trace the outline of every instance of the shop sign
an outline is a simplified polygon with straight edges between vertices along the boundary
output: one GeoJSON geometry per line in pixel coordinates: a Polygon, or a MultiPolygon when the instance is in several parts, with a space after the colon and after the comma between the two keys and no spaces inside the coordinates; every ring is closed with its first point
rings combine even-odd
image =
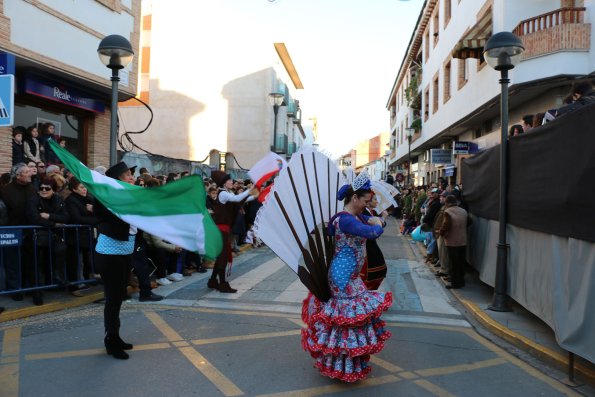
{"type": "Polygon", "coordinates": [[[454,176],[455,171],[455,167],[456,168],[454,164],[450,164],[444,167],[445,174],[444,175],[448,177],[450,176],[454,176]]]}
{"type": "Polygon", "coordinates": [[[91,111],[97,113],[103,113],[105,110],[105,105],[103,101],[79,90],[71,86],[49,80],[35,75],[30,74],[25,76],[25,85],[24,89],[26,93],[42,97],[51,100],[67,104],[79,108],[91,111]]]}
{"type": "Polygon", "coordinates": [[[449,164],[453,162],[452,159],[452,151],[448,149],[430,149],[430,163],[433,164],[449,164]]]}
{"type": "Polygon", "coordinates": [[[0,75],[8,75],[6,74],[14,75],[15,73],[15,56],[11,54],[0,51],[0,75]]]}
{"type": "Polygon", "coordinates": [[[453,149],[453,154],[456,155],[472,154],[477,152],[478,150],[477,144],[473,142],[456,141],[458,142],[454,142],[453,149]]]}
{"type": "Polygon", "coordinates": [[[20,246],[22,242],[22,229],[0,229],[0,248],[3,247],[20,246]]]}
{"type": "Polygon", "coordinates": [[[0,126],[7,127],[13,125],[14,121],[14,76],[10,74],[6,75],[0,75],[0,126]]]}

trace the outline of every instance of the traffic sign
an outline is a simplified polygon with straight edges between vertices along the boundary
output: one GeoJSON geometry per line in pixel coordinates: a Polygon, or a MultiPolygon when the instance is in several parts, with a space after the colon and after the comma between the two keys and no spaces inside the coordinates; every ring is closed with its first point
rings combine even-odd
{"type": "Polygon", "coordinates": [[[8,126],[12,126],[14,122],[14,75],[0,75],[0,126],[6,127],[8,126]]]}

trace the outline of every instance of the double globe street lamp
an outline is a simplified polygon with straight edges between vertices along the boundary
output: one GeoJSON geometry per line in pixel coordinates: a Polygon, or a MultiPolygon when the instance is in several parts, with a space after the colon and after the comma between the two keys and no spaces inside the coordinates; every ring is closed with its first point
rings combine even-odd
{"type": "Polygon", "coordinates": [[[277,146],[277,117],[279,108],[283,102],[285,97],[283,93],[275,92],[271,92],[273,93],[269,93],[269,98],[270,104],[273,106],[274,116],[273,143],[271,150],[276,153],[278,153],[277,146]]]}
{"type": "Polygon", "coordinates": [[[118,111],[118,84],[120,80],[119,75],[119,71],[129,65],[132,61],[134,54],[131,44],[127,39],[119,35],[110,35],[102,39],[97,50],[101,62],[107,67],[112,70],[111,83],[112,81],[111,98],[111,112],[110,135],[110,165],[116,164],[117,160],[117,155],[116,146],[118,138],[117,113],[118,111]]]}
{"type": "Polygon", "coordinates": [[[511,311],[507,295],[507,282],[508,246],[506,242],[507,214],[507,196],[508,140],[507,132],[509,120],[508,109],[508,85],[510,81],[508,77],[508,71],[512,69],[520,62],[524,47],[520,38],[510,32],[500,32],[493,35],[487,42],[484,48],[484,58],[491,67],[501,73],[501,77],[499,81],[501,85],[501,133],[500,156],[499,203],[499,239],[497,249],[497,258],[494,294],[490,309],[496,311],[511,311]]]}
{"type": "Polygon", "coordinates": [[[411,128],[405,128],[407,138],[408,142],[408,167],[407,180],[407,184],[408,188],[410,188],[411,178],[410,179],[411,171],[411,144],[413,136],[415,132],[415,129],[411,128]]]}

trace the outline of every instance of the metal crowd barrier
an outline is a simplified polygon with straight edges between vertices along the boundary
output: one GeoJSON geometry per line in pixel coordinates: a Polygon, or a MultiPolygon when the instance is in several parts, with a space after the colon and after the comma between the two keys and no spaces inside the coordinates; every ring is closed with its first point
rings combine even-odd
{"type": "Polygon", "coordinates": [[[8,226],[0,227],[0,296],[10,294],[52,289],[59,289],[86,283],[97,283],[95,278],[85,278],[83,255],[87,255],[88,267],[89,274],[96,274],[93,253],[96,241],[95,230],[91,225],[64,225],[59,227],[49,228],[37,226],[8,226]]]}

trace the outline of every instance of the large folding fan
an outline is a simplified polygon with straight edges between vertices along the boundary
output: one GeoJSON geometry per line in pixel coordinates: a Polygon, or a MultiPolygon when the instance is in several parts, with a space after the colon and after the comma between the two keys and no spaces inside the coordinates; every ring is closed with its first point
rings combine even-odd
{"type": "Polygon", "coordinates": [[[286,168],[283,169],[275,180],[274,187],[257,215],[255,222],[255,234],[287,264],[298,276],[302,282],[319,300],[325,302],[331,297],[328,282],[328,268],[333,257],[334,242],[327,232],[328,223],[332,216],[343,209],[343,203],[337,200],[337,192],[344,183],[344,178],[332,160],[311,146],[306,146],[293,155],[286,168]]]}

